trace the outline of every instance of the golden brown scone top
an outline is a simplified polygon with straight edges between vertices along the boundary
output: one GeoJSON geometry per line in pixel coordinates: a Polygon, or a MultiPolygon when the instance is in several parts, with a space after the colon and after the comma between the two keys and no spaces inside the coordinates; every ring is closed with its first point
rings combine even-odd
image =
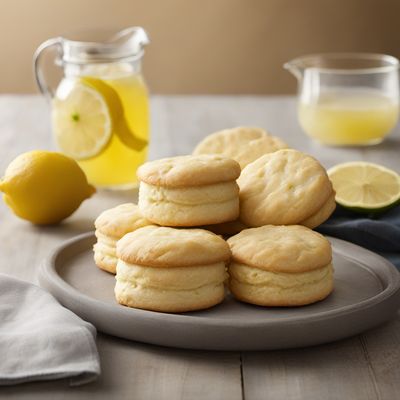
{"type": "Polygon", "coordinates": [[[268,225],[257,228],[246,229],[227,240],[232,252],[232,259],[237,262],[258,268],[263,270],[277,272],[296,273],[309,271],[323,267],[331,263],[332,257],[332,252],[330,243],[324,236],[303,226],[296,225],[288,226],[279,226],[268,225]]]}
{"type": "Polygon", "coordinates": [[[125,203],[104,211],[99,215],[95,221],[95,228],[102,233],[108,236],[119,238],[127,233],[142,227],[153,224],[141,215],[138,205],[131,203],[125,203]]]}
{"type": "Polygon", "coordinates": [[[237,161],[240,165],[242,169],[247,165],[263,155],[269,153],[288,147],[286,143],[279,138],[271,135],[262,128],[254,127],[245,127],[241,126],[216,132],[205,137],[194,149],[193,154],[219,154],[237,161]]]}
{"type": "Polygon", "coordinates": [[[149,184],[157,186],[176,187],[188,187],[206,185],[236,180],[240,174],[240,166],[236,161],[217,155],[187,155],[161,159],[145,163],[138,170],[137,174],[140,180],[149,184]]]}
{"type": "Polygon", "coordinates": [[[166,227],[149,226],[139,229],[124,236],[117,244],[117,256],[126,263],[157,267],[179,267],[208,265],[229,260],[231,254],[229,246],[222,238],[208,231],[201,229],[178,229],[166,227]]]}

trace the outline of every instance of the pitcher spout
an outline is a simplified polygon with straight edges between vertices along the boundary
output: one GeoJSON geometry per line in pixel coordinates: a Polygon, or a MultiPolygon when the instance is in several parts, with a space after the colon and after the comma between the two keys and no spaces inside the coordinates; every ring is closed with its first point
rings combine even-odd
{"type": "Polygon", "coordinates": [[[147,32],[141,27],[130,27],[125,29],[124,29],[113,36],[106,42],[114,45],[127,46],[133,47],[139,49],[140,49],[149,44],[150,41],[147,32]]]}
{"type": "Polygon", "coordinates": [[[301,81],[303,77],[304,71],[305,70],[304,65],[302,65],[301,59],[297,58],[285,63],[283,67],[290,72],[296,77],[298,81],[301,81]]]}

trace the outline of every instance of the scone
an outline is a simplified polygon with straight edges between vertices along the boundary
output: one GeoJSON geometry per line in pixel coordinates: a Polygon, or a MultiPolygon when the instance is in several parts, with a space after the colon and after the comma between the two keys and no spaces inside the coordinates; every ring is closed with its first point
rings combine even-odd
{"type": "Polygon", "coordinates": [[[311,227],[315,227],[327,219],[334,209],[334,194],[332,185],[323,166],[314,158],[299,151],[291,149],[284,149],[263,156],[245,167],[238,180],[240,191],[240,218],[246,226],[254,227],[266,225],[286,225],[303,224],[311,227]]]}
{"type": "Polygon", "coordinates": [[[253,127],[238,127],[219,131],[209,135],[198,144],[193,152],[194,155],[203,154],[219,154],[237,161],[240,165],[242,169],[248,164],[254,161],[263,155],[269,153],[288,147],[286,143],[277,137],[271,135],[261,128],[253,127]]]}
{"type": "Polygon", "coordinates": [[[323,205],[316,213],[309,217],[305,220],[301,221],[299,224],[307,227],[313,229],[321,224],[329,218],[334,211],[336,207],[335,195],[335,191],[333,190],[332,194],[329,196],[327,201],[323,205]]]}
{"type": "Polygon", "coordinates": [[[268,225],[263,227],[247,229],[227,240],[232,252],[232,261],[229,267],[229,287],[235,298],[244,302],[264,306],[300,306],[316,302],[325,298],[333,291],[332,251],[329,241],[320,234],[300,225],[286,226],[276,226],[268,225]]]}
{"type": "Polygon", "coordinates": [[[127,234],[117,243],[117,252],[118,258],[115,292],[116,299],[121,304],[131,307],[164,312],[183,312],[209,308],[223,301],[224,297],[224,282],[227,278],[226,269],[226,264],[231,254],[228,244],[220,237],[210,232],[200,229],[177,229],[165,227],[148,226],[127,234]]]}
{"type": "Polygon", "coordinates": [[[240,166],[236,161],[217,155],[206,155],[192,156],[188,155],[162,159],[143,164],[138,170],[137,174],[140,181],[139,194],[139,207],[144,216],[154,223],[165,226],[186,227],[220,223],[237,219],[239,214],[239,190],[236,181],[240,173],[240,166]]]}
{"type": "Polygon", "coordinates": [[[117,262],[116,251],[116,244],[119,239],[127,233],[151,224],[151,222],[144,218],[140,212],[138,206],[132,203],[126,203],[102,212],[95,221],[95,234],[97,238],[97,242],[94,246],[94,259],[97,266],[104,270],[115,274],[117,262]]]}

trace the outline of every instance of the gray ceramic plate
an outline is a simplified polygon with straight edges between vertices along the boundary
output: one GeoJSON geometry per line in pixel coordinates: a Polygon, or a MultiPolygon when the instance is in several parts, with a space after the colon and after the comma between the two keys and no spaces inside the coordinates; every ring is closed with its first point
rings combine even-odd
{"type": "Polygon", "coordinates": [[[334,249],[335,291],[325,300],[312,305],[295,308],[264,308],[241,303],[228,296],[223,303],[209,310],[182,314],[167,314],[124,307],[116,303],[113,296],[114,276],[97,268],[93,261],[92,246],[96,240],[92,232],[73,238],[55,249],[41,267],[39,278],[40,284],[47,289],[65,306],[106,333],[132,340],[167,346],[195,349],[228,350],[248,350],[290,348],[313,345],[336,340],[356,334],[378,325],[392,317],[400,305],[400,275],[394,266],[378,255],[347,242],[329,237],[334,249]]]}

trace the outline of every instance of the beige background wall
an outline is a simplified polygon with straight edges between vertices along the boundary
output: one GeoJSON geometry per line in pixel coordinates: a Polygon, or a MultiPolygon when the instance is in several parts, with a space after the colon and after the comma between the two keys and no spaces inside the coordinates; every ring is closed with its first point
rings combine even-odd
{"type": "Polygon", "coordinates": [[[296,56],[308,53],[335,51],[366,51],[387,53],[400,56],[400,0],[113,0],[0,0],[0,50],[0,92],[36,92],[31,69],[32,55],[36,47],[47,38],[76,30],[103,28],[120,28],[139,24],[150,32],[152,42],[146,54],[144,69],[147,80],[153,93],[226,93],[257,94],[287,93],[295,91],[295,80],[281,67],[284,62],[296,56]]]}

